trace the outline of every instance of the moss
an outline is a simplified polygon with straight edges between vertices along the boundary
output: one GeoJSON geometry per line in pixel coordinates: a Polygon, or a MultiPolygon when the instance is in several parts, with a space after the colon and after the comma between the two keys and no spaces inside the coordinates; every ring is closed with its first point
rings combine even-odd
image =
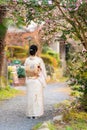
{"type": "Polygon", "coordinates": [[[54,124],[50,122],[47,123],[48,125],[49,130],[57,130],[54,124]]]}
{"type": "Polygon", "coordinates": [[[19,94],[21,93],[21,91],[13,89],[14,88],[7,87],[4,89],[0,89],[0,100],[10,99],[10,98],[14,97],[19,94]]]}
{"type": "Polygon", "coordinates": [[[32,130],[39,130],[41,127],[42,129],[45,128],[43,129],[48,128],[50,130],[57,130],[53,123],[52,123],[49,121],[47,121],[46,124],[48,126],[45,126],[47,127],[43,126],[43,123],[39,123],[34,126],[32,130]]]}
{"type": "Polygon", "coordinates": [[[87,130],[87,113],[84,111],[79,110],[81,109],[77,109],[77,107],[79,103],[78,101],[78,103],[74,101],[73,102],[71,101],[67,101],[67,100],[63,102],[55,105],[55,109],[57,110],[56,114],[59,114],[59,112],[63,114],[63,121],[64,123],[63,124],[55,123],[55,125],[57,128],[57,130],[87,130]]]}
{"type": "Polygon", "coordinates": [[[32,130],[37,130],[41,127],[42,123],[39,123],[35,125],[32,130]]]}

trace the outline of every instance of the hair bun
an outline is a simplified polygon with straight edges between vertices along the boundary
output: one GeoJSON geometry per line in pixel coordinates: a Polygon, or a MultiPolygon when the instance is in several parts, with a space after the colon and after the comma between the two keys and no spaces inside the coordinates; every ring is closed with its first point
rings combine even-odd
{"type": "Polygon", "coordinates": [[[36,45],[31,45],[30,48],[29,52],[30,50],[30,55],[35,55],[38,49],[36,45]]]}

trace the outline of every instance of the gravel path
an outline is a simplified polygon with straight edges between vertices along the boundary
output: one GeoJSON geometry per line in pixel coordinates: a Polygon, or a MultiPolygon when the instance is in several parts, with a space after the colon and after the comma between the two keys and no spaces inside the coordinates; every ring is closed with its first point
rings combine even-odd
{"type": "MultiPolygon", "coordinates": [[[[64,100],[69,98],[69,89],[66,84],[67,83],[53,83],[55,84],[50,84],[45,88],[44,95],[45,108],[45,112],[43,116],[37,119],[28,119],[25,114],[26,110],[26,95],[18,96],[9,100],[4,101],[0,102],[0,130],[31,130],[33,126],[39,122],[42,122],[50,119],[50,121],[53,117],[53,105],[64,100]]],[[[26,91],[26,87],[17,87],[18,89],[22,89],[22,90],[26,91]]]]}

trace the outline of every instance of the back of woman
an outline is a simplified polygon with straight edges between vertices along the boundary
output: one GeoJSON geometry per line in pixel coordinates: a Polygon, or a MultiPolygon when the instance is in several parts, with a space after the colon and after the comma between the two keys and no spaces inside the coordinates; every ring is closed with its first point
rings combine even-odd
{"type": "Polygon", "coordinates": [[[26,59],[25,63],[26,77],[27,94],[27,117],[31,117],[29,118],[36,117],[41,117],[39,116],[43,115],[44,111],[44,107],[43,100],[44,99],[43,94],[43,89],[45,84],[46,72],[45,66],[43,60],[39,57],[36,56],[37,48],[37,46],[36,45],[32,45],[30,48],[31,52],[30,50],[30,56],[26,59]],[[34,48],[36,47],[36,49],[34,48]],[[35,55],[32,55],[33,54],[35,55]]]}
{"type": "Polygon", "coordinates": [[[39,58],[35,57],[29,57],[26,62],[26,76],[29,77],[36,77],[34,76],[38,77],[40,73],[41,69],[40,68],[40,62],[39,58]]]}

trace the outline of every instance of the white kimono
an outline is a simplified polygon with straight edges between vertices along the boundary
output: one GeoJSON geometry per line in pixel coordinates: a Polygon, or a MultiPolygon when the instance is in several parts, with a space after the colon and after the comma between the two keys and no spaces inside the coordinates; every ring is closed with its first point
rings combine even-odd
{"type": "Polygon", "coordinates": [[[33,117],[31,116],[41,117],[39,116],[43,115],[44,111],[44,104],[43,97],[44,99],[43,94],[43,89],[46,85],[46,71],[44,63],[42,59],[36,56],[32,57],[28,57],[25,62],[25,70],[28,63],[29,65],[30,59],[35,61],[36,64],[39,63],[41,68],[41,70],[39,75],[40,76],[36,78],[32,77],[31,78],[27,77],[26,78],[27,94],[27,117],[33,117]]]}

